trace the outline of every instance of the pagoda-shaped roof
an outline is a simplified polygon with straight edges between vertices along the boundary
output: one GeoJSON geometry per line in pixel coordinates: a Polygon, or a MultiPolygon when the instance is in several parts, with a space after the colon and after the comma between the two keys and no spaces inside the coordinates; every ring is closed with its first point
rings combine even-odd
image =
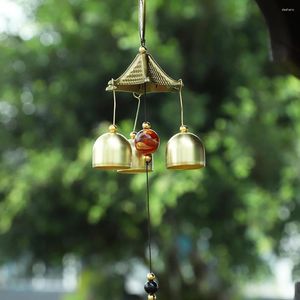
{"type": "Polygon", "coordinates": [[[178,91],[182,85],[182,80],[175,80],[168,75],[163,70],[154,59],[150,53],[148,53],[144,47],[141,47],[137,55],[131,64],[123,74],[119,78],[110,80],[106,89],[108,91],[113,91],[111,90],[126,92],[130,92],[138,94],[150,93],[155,92],[169,92],[178,91]]]}

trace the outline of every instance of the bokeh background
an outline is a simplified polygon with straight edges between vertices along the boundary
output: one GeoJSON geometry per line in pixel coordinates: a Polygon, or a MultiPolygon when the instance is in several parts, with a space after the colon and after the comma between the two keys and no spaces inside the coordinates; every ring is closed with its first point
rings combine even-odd
{"type": "MultiPolygon", "coordinates": [[[[166,170],[164,155],[167,140],[179,130],[179,105],[177,95],[157,94],[148,96],[149,119],[161,138],[161,146],[155,157],[155,172],[150,175],[154,255],[154,268],[160,282],[159,299],[188,300],[231,300],[293,297],[292,283],[299,274],[300,218],[300,128],[299,81],[271,61],[268,30],[255,0],[197,0],[173,1],[152,0],[148,3],[147,48],[173,78],[183,78],[186,124],[205,142],[207,153],[207,168],[199,171],[173,172],[166,170]],[[279,273],[281,280],[276,282],[279,273]]],[[[26,290],[36,290],[37,299],[90,300],[115,299],[125,300],[145,299],[143,285],[147,271],[147,238],[144,175],[122,175],[111,172],[96,171],[91,168],[91,149],[96,138],[106,131],[112,116],[112,95],[104,91],[108,81],[122,73],[137,53],[139,42],[137,19],[139,1],[93,0],[21,0],[9,1],[1,0],[0,15],[0,241],[0,290],[1,300],[26,299],[26,290]],[[9,298],[9,290],[19,291],[17,298],[9,298]]],[[[132,128],[137,101],[129,94],[119,94],[118,99],[117,123],[122,133],[128,137],[132,128]]],[[[140,115],[139,126],[144,119],[140,115]]]]}

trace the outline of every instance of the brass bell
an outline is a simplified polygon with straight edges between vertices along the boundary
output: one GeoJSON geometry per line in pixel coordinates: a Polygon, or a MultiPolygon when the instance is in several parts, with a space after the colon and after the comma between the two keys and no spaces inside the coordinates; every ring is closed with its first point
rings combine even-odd
{"type": "MultiPolygon", "coordinates": [[[[132,154],[131,161],[131,165],[129,169],[118,170],[117,172],[119,173],[130,174],[134,174],[146,172],[145,157],[144,155],[137,151],[135,145],[134,141],[136,134],[136,132],[131,132],[129,142],[131,146],[132,154]]],[[[148,165],[148,172],[152,172],[153,170],[153,156],[152,158],[148,165]]]]}
{"type": "Polygon", "coordinates": [[[189,132],[187,126],[180,126],[180,132],[176,134],[168,141],[166,151],[166,167],[169,169],[180,170],[184,170],[199,169],[205,167],[205,150],[204,146],[199,137],[189,132]]]}
{"type": "Polygon", "coordinates": [[[117,132],[117,127],[114,125],[109,125],[109,132],[102,135],[95,141],[93,148],[93,153],[92,164],[93,168],[101,169],[106,170],[111,170],[126,169],[130,167],[131,163],[131,152],[132,154],[131,146],[127,139],[122,135],[117,132]]]}

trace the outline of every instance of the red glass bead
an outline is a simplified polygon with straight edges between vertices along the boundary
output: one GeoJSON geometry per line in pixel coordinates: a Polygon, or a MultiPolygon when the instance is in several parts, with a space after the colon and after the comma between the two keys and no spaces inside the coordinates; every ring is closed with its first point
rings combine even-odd
{"type": "Polygon", "coordinates": [[[136,134],[135,141],[135,146],[137,150],[137,151],[145,155],[150,154],[155,152],[159,146],[160,140],[158,135],[154,130],[150,129],[143,129],[136,134]]]}

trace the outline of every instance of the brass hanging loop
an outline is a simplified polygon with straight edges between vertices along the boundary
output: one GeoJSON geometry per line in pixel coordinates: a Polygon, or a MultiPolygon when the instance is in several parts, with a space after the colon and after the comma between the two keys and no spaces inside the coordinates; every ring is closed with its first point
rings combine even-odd
{"type": "Polygon", "coordinates": [[[145,47],[145,41],[146,23],[146,0],[139,0],[139,29],[141,45],[143,47],[145,47]]]}

